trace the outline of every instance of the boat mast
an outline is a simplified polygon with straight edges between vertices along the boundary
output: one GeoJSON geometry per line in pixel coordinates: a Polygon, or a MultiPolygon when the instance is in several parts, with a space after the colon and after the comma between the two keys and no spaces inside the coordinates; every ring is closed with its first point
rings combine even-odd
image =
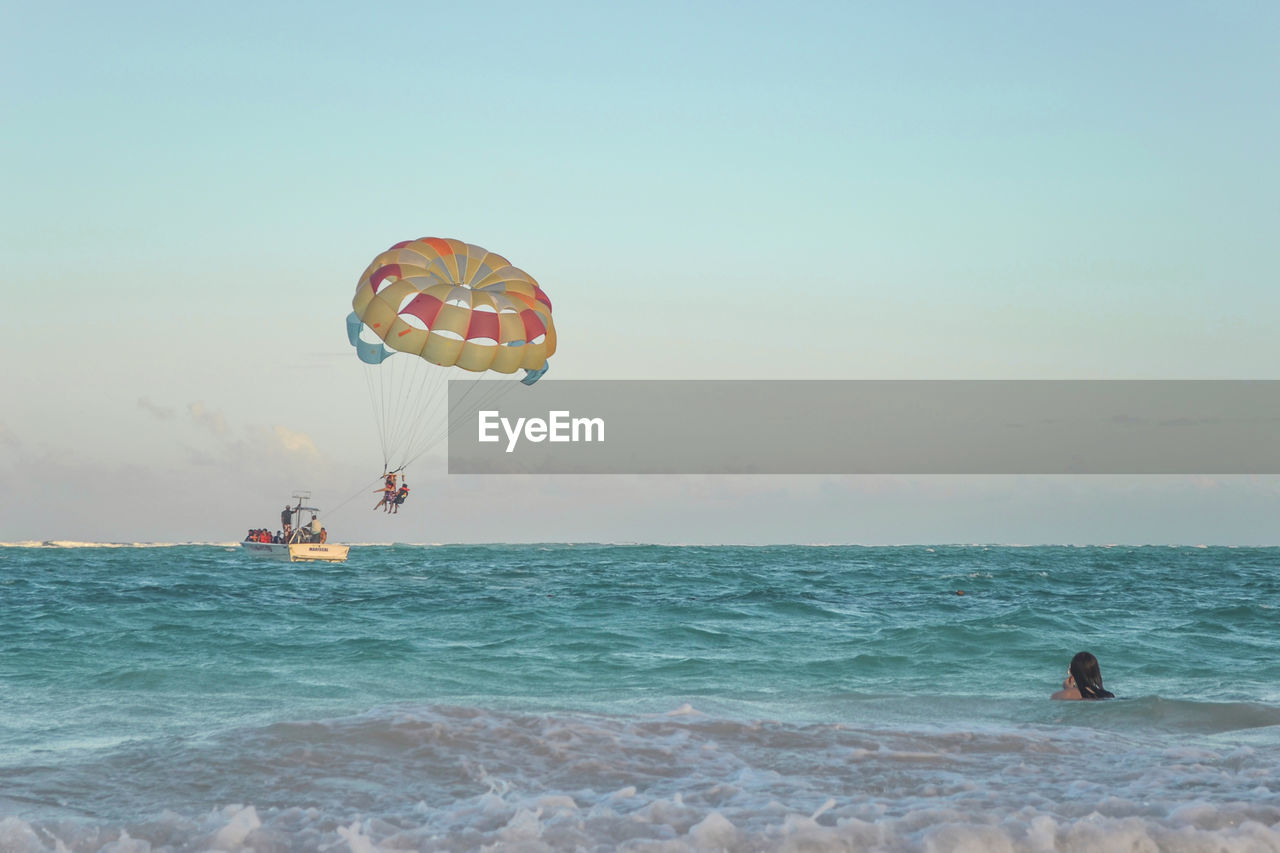
{"type": "Polygon", "coordinates": [[[309,490],[295,490],[291,497],[298,502],[291,512],[291,517],[292,521],[291,525],[292,529],[289,538],[290,543],[297,537],[299,528],[299,523],[304,502],[310,502],[311,494],[309,490]]]}

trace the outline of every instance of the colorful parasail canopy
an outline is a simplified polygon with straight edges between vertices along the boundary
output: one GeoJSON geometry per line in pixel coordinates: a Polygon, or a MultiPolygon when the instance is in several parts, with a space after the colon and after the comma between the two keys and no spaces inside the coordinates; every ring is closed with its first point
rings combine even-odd
{"type": "Polygon", "coordinates": [[[531,383],[546,370],[547,360],[557,349],[551,301],[530,275],[499,255],[456,239],[424,238],[398,243],[376,257],[362,275],[352,301],[353,313],[348,319],[348,335],[362,361],[377,365],[395,352],[408,353],[440,366],[454,366],[473,372],[493,371],[508,374],[520,369],[528,371],[525,381],[531,383]],[[382,341],[382,346],[359,340],[362,325],[382,341]]]}

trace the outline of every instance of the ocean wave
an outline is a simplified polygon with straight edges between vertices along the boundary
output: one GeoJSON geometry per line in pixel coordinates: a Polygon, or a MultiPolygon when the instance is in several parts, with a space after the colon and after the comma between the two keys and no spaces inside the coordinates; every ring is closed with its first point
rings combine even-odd
{"type": "Polygon", "coordinates": [[[1149,728],[1174,732],[1199,733],[1225,733],[1280,726],[1280,706],[1258,702],[1230,702],[1172,699],[1155,696],[1146,696],[1095,705],[1101,719],[1094,721],[1102,726],[1108,722],[1108,716],[1126,721],[1136,718],[1149,728]]]}
{"type": "Polygon", "coordinates": [[[892,819],[880,819],[873,813],[845,814],[830,799],[808,814],[775,807],[755,820],[734,820],[721,810],[692,807],[679,796],[645,801],[626,787],[589,804],[556,794],[517,798],[493,792],[443,810],[423,805],[417,820],[390,822],[376,815],[341,816],[306,807],[260,809],[236,803],[192,817],[163,813],[141,824],[117,825],[34,824],[15,817],[0,819],[0,848],[9,853],[166,853],[190,850],[306,852],[321,850],[372,853],[415,851],[515,851],[612,850],[657,852],[806,850],[811,851],[1007,851],[1013,853],[1158,850],[1173,853],[1229,853],[1280,849],[1280,825],[1249,818],[1248,811],[1222,810],[1204,827],[1192,819],[1108,818],[1095,814],[1065,821],[1029,808],[1005,817],[989,818],[960,809],[924,809],[892,819]]]}
{"type": "Polygon", "coordinates": [[[556,712],[526,713],[472,706],[384,706],[354,716],[267,724],[188,742],[168,738],[96,753],[77,764],[9,772],[11,801],[0,798],[0,851],[26,851],[350,850],[354,853],[399,850],[780,850],[1259,850],[1280,846],[1280,765],[1275,744],[1257,748],[1136,738],[1062,727],[983,730],[791,723],[723,718],[685,703],[666,713],[632,716],[556,712]]]}

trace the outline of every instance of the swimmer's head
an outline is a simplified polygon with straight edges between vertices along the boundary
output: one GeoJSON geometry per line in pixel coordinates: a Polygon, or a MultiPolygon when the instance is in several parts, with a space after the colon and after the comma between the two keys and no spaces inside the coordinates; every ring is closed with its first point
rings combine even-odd
{"type": "Polygon", "coordinates": [[[1085,650],[1074,655],[1069,667],[1069,673],[1082,697],[1086,699],[1097,699],[1112,698],[1113,694],[1104,689],[1099,664],[1095,656],[1085,650]]]}

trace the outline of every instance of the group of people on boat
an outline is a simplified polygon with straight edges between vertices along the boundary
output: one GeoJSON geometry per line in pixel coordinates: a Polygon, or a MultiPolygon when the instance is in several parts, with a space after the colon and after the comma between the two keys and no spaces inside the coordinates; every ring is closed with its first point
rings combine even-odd
{"type": "Polygon", "coordinates": [[[268,529],[251,529],[245,537],[245,541],[270,544],[309,543],[321,544],[327,542],[327,529],[322,526],[314,531],[308,524],[292,534],[292,538],[287,537],[283,531],[276,531],[273,535],[268,529]]]}
{"type": "Polygon", "coordinates": [[[398,514],[399,507],[404,503],[408,496],[410,490],[405,480],[400,480],[397,489],[397,474],[393,472],[384,474],[384,486],[380,489],[374,491],[382,493],[380,501],[373,507],[375,511],[381,507],[385,513],[398,514]]]}
{"type": "Polygon", "coordinates": [[[273,534],[267,529],[251,529],[245,537],[245,541],[272,544],[307,543],[325,543],[327,539],[327,532],[313,512],[308,524],[303,525],[294,530],[292,523],[294,512],[300,513],[300,509],[286,505],[281,514],[282,529],[273,534]]]}

